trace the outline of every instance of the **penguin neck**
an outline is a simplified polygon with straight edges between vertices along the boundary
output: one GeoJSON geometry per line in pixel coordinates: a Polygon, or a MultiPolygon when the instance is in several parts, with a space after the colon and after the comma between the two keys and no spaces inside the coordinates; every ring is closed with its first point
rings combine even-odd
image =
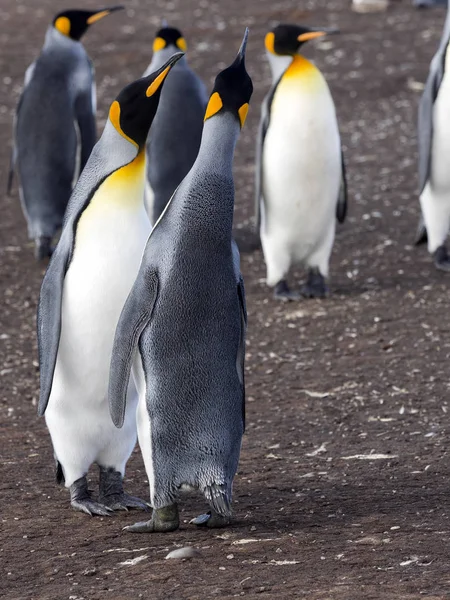
{"type": "Polygon", "coordinates": [[[50,48],[56,46],[69,48],[80,47],[81,43],[61,33],[52,25],[47,28],[44,44],[44,49],[50,48]]]}
{"type": "Polygon", "coordinates": [[[191,232],[194,228],[199,236],[210,238],[213,230],[214,244],[230,243],[232,228],[234,205],[234,186],[232,168],[234,151],[240,130],[238,119],[230,113],[225,112],[209,118],[204,124],[201,145],[197,158],[191,170],[179,188],[173,199],[173,210],[181,216],[181,220],[187,219],[187,225],[191,232]],[[218,185],[219,189],[215,192],[218,185]]]}
{"type": "Polygon", "coordinates": [[[229,112],[225,112],[220,114],[215,115],[204,122],[201,144],[196,162],[195,161],[194,167],[208,171],[223,173],[232,177],[232,165],[236,143],[239,136],[240,130],[238,119],[229,112]]]}
{"type": "MultiPolygon", "coordinates": [[[[151,62],[144,73],[144,77],[148,75],[162,67],[169,59],[173,55],[180,52],[179,48],[178,48],[172,44],[154,53],[151,62]]],[[[185,54],[177,62],[171,69],[183,68],[187,68],[187,62],[185,54]]]]}

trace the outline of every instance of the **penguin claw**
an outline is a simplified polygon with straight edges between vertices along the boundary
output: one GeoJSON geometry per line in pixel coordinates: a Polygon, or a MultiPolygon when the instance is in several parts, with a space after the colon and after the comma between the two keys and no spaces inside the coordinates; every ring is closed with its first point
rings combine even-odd
{"type": "Polygon", "coordinates": [[[127,511],[130,509],[137,509],[142,510],[147,512],[151,508],[149,504],[139,498],[123,493],[123,494],[108,498],[107,496],[102,498],[103,504],[111,509],[111,510],[116,511],[120,510],[127,511]]]}
{"type": "Polygon", "coordinates": [[[85,513],[91,516],[97,515],[98,516],[112,516],[112,510],[108,507],[92,500],[86,500],[71,500],[71,506],[75,509],[85,513]]]}
{"type": "Polygon", "coordinates": [[[123,530],[132,533],[142,533],[165,532],[169,532],[178,529],[179,525],[179,521],[178,508],[176,504],[168,506],[153,510],[152,518],[148,521],[138,522],[132,525],[124,527],[123,530]]]}
{"type": "Polygon", "coordinates": [[[230,517],[221,515],[213,511],[209,511],[208,513],[200,515],[189,522],[191,524],[193,524],[199,527],[217,528],[221,528],[225,527],[230,524],[230,517]]]}
{"type": "Polygon", "coordinates": [[[301,299],[301,294],[298,292],[291,291],[288,286],[286,280],[281,280],[276,284],[274,292],[274,297],[279,300],[286,301],[284,302],[291,301],[295,301],[301,299]]]}

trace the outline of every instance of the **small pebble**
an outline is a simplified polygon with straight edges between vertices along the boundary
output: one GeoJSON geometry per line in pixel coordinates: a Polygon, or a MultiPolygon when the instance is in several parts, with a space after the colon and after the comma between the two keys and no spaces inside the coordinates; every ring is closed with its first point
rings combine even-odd
{"type": "Polygon", "coordinates": [[[180,548],[172,551],[168,553],[165,559],[188,559],[200,557],[201,553],[197,549],[190,547],[183,547],[185,548],[180,548]]]}

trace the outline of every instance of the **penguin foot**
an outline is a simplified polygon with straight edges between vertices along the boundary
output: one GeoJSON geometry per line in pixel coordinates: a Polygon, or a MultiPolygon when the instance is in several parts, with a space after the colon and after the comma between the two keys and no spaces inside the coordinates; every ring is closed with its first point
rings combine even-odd
{"type": "Polygon", "coordinates": [[[219,514],[213,510],[212,510],[207,513],[200,515],[190,521],[190,523],[200,527],[217,528],[222,528],[227,526],[230,524],[231,520],[229,516],[224,516],[219,514]]]}
{"type": "Polygon", "coordinates": [[[446,245],[441,245],[443,246],[438,247],[436,251],[432,254],[434,261],[435,267],[440,270],[447,272],[450,272],[450,257],[447,250],[446,245]]]}
{"type": "Polygon", "coordinates": [[[122,510],[126,511],[130,508],[133,508],[148,511],[149,505],[139,498],[126,494],[123,489],[123,481],[121,473],[111,468],[100,467],[99,494],[99,501],[108,508],[113,511],[122,510]]]}
{"type": "Polygon", "coordinates": [[[287,284],[286,280],[283,279],[278,282],[275,287],[274,294],[274,298],[284,301],[292,301],[299,300],[302,296],[297,292],[291,291],[287,284]]]}
{"type": "Polygon", "coordinates": [[[307,281],[300,291],[301,295],[306,298],[324,298],[328,296],[329,292],[328,288],[325,282],[325,278],[323,276],[320,272],[318,268],[310,268],[308,272],[308,276],[307,281]]]}
{"type": "Polygon", "coordinates": [[[86,477],[82,477],[74,482],[70,487],[71,506],[75,509],[90,515],[108,516],[112,516],[112,510],[106,506],[96,501],[92,500],[91,494],[88,488],[86,477]]]}
{"type": "Polygon", "coordinates": [[[52,241],[51,237],[40,236],[35,239],[35,256],[36,260],[42,260],[51,256],[53,250],[51,246],[51,241],[52,241]]]}
{"type": "Polygon", "coordinates": [[[152,518],[148,521],[138,522],[130,526],[125,526],[122,530],[133,533],[144,533],[169,532],[178,529],[179,525],[179,516],[177,503],[169,506],[153,510],[152,518]]]}

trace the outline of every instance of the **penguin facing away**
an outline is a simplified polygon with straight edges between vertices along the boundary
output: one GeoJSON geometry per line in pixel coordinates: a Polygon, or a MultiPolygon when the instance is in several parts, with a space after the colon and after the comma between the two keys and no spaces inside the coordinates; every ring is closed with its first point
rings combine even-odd
{"type": "Polygon", "coordinates": [[[256,219],[260,234],[267,271],[267,284],[275,287],[275,297],[285,300],[306,297],[325,297],[328,292],[326,284],[335,231],[335,217],[343,223],[347,209],[347,190],[344,164],[334,104],[326,81],[315,65],[298,53],[304,42],[337,31],[328,29],[315,29],[282,23],[266,35],[265,44],[273,76],[273,85],[263,102],[257,146],[256,183],[256,219]],[[290,290],[285,279],[291,266],[303,262],[308,268],[308,279],[299,294],[290,290]]]}
{"type": "Polygon", "coordinates": [[[419,183],[422,218],[419,224],[416,239],[416,245],[428,241],[428,251],[432,255],[436,268],[450,272],[450,259],[445,241],[448,234],[450,223],[450,176],[448,165],[450,158],[450,126],[448,115],[450,108],[450,10],[448,10],[440,45],[430,64],[430,70],[419,108],[418,131],[419,155],[419,183]]]}
{"type": "Polygon", "coordinates": [[[70,199],[60,240],[52,256],[42,284],[37,316],[40,371],[40,395],[38,413],[45,416],[52,441],[57,465],[57,479],[69,488],[72,507],[90,514],[108,515],[111,511],[129,507],[146,508],[145,503],[124,493],[122,483],[126,463],[136,443],[136,415],[137,397],[135,389],[130,385],[123,429],[118,432],[110,418],[107,395],[110,362],[115,329],[124,303],[137,275],[142,255],[151,227],[143,202],[145,179],[145,143],[148,131],[157,109],[162,85],[173,64],[182,56],[179,52],[156,72],[127,86],[111,105],[108,120],[101,138],[94,148],[70,199]],[[92,499],[87,486],[86,473],[94,461],[100,467],[100,486],[98,503],[92,499]]]}
{"type": "Polygon", "coordinates": [[[14,170],[17,162],[20,184],[19,190],[22,208],[27,221],[29,238],[35,241],[35,255],[38,260],[50,256],[52,239],[62,224],[65,210],[74,185],[86,163],[96,140],[96,125],[95,121],[96,101],[93,65],[80,41],[89,26],[111,13],[123,9],[122,5],[94,11],[68,10],[56,15],[46,34],[44,46],[38,58],[28,68],[25,75],[24,87],[17,106],[13,127],[13,148],[8,182],[7,193],[11,191],[14,170]]]}
{"type": "Polygon", "coordinates": [[[219,73],[207,106],[200,150],[195,163],[172,197],[149,237],[138,276],[122,312],[116,331],[110,373],[109,401],[112,419],[118,427],[122,426],[126,412],[126,392],[132,366],[139,395],[138,419],[138,437],[150,486],[150,501],[153,511],[151,520],[127,527],[130,532],[172,531],[179,527],[177,497],[180,489],[187,486],[199,489],[207,499],[212,511],[193,520],[194,524],[212,527],[226,526],[230,519],[232,482],[237,469],[244,426],[244,369],[246,318],[244,286],[239,264],[239,252],[232,238],[234,195],[232,164],[235,145],[245,120],[253,87],[244,65],[247,29],[238,56],[231,66],[219,73]]]}
{"type": "MultiPolygon", "coordinates": [[[[194,164],[200,146],[204,115],[208,99],[204,84],[188,65],[185,55],[174,67],[168,77],[161,94],[161,102],[153,123],[147,142],[147,169],[146,202],[152,224],[155,224],[175,190],[194,164]]],[[[157,69],[176,51],[186,51],[186,41],[179,30],[165,25],[157,32],[153,45],[153,58],[144,75],[157,69]]]]}

